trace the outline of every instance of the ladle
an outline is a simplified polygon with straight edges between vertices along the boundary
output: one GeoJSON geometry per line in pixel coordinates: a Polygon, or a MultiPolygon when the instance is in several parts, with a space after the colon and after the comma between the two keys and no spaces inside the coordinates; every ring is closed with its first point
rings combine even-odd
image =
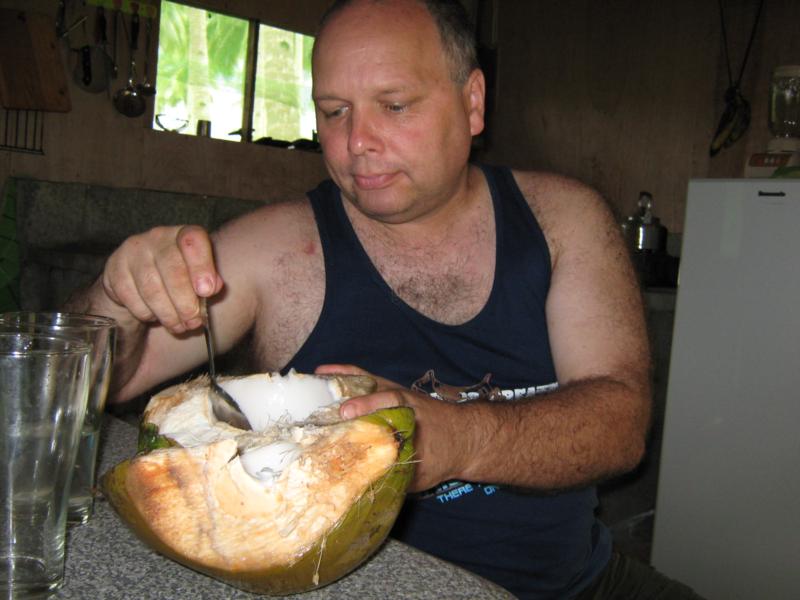
{"type": "Polygon", "coordinates": [[[209,313],[207,307],[207,299],[204,297],[200,299],[201,317],[203,321],[205,340],[207,349],[210,385],[210,398],[214,415],[219,420],[227,423],[239,429],[246,430],[251,430],[252,428],[247,418],[242,412],[237,402],[219,384],[216,378],[215,363],[215,346],[209,313]]]}
{"type": "Polygon", "coordinates": [[[130,61],[128,79],[126,87],[118,90],[114,96],[113,102],[117,110],[122,114],[128,117],[139,117],[145,112],[146,106],[144,97],[138,92],[134,83],[135,75],[135,53],[137,49],[137,45],[139,29],[139,18],[136,12],[131,17],[131,24],[129,44],[130,54],[130,61]]]}
{"type": "Polygon", "coordinates": [[[142,96],[149,97],[156,95],[156,87],[149,79],[149,61],[151,38],[151,24],[152,18],[148,17],[145,23],[145,44],[144,67],[144,78],[143,82],[137,85],[137,90],[142,96]]]}

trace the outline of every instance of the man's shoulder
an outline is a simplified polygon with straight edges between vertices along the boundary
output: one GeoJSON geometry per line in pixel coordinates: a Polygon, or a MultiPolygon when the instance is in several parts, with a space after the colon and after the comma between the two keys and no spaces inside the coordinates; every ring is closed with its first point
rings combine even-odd
{"type": "Polygon", "coordinates": [[[214,233],[215,247],[219,254],[234,257],[243,264],[255,261],[264,267],[288,253],[297,255],[312,254],[318,245],[318,233],[313,212],[306,197],[267,204],[228,222],[214,233]]]}
{"type": "Polygon", "coordinates": [[[246,279],[248,284],[256,282],[269,286],[281,278],[297,279],[303,270],[318,270],[322,264],[318,232],[313,212],[306,197],[267,204],[229,222],[214,234],[214,246],[216,255],[228,270],[239,273],[240,280],[246,279]]]}
{"type": "Polygon", "coordinates": [[[598,191],[577,179],[551,172],[537,171],[511,170],[521,192],[537,219],[551,247],[560,246],[563,241],[575,235],[580,235],[582,230],[589,230],[598,226],[607,227],[613,220],[612,214],[605,199],[598,191]]]}
{"type": "Polygon", "coordinates": [[[245,235],[249,233],[260,235],[267,233],[295,233],[314,224],[314,216],[308,198],[304,196],[285,200],[271,202],[263,205],[228,222],[220,229],[223,235],[234,230],[237,235],[245,235]]]}
{"type": "Polygon", "coordinates": [[[560,205],[587,202],[595,202],[603,200],[600,194],[593,188],[577,179],[553,172],[511,169],[513,176],[523,195],[529,203],[560,205]]]}
{"type": "Polygon", "coordinates": [[[513,169],[512,174],[523,196],[531,208],[539,217],[539,213],[551,218],[568,218],[578,213],[586,211],[590,214],[607,210],[607,203],[600,193],[589,185],[574,178],[551,172],[513,169]]]}

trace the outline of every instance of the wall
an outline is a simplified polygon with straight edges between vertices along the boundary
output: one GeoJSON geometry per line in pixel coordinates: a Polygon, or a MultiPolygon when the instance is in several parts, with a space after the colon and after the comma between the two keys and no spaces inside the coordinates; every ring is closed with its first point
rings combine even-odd
{"type": "MultiPolygon", "coordinates": [[[[601,190],[621,216],[633,212],[640,189],[653,193],[657,214],[671,231],[682,231],[687,181],[692,177],[740,177],[748,154],[764,150],[768,139],[766,108],[768,85],[772,69],[779,64],[800,64],[800,36],[796,35],[800,16],[800,3],[795,0],[771,0],[765,4],[742,84],[743,94],[752,104],[752,123],[744,138],[712,159],[707,150],[724,106],[723,96],[728,83],[721,38],[718,3],[713,0],[606,0],[542,0],[528,1],[498,0],[498,38],[497,107],[485,157],[519,167],[550,169],[577,177],[601,190]]],[[[732,69],[738,72],[759,0],[724,0],[732,69]]]]}

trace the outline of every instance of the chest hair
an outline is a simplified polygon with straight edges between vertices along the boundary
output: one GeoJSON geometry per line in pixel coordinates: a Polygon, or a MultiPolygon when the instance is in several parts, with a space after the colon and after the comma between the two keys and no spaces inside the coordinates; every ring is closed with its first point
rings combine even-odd
{"type": "Polygon", "coordinates": [[[436,321],[451,325],[462,324],[478,314],[488,299],[494,279],[495,251],[495,228],[493,219],[472,219],[463,225],[454,227],[443,237],[415,246],[393,244],[362,231],[359,236],[368,255],[384,280],[398,297],[415,310],[436,321]]]}

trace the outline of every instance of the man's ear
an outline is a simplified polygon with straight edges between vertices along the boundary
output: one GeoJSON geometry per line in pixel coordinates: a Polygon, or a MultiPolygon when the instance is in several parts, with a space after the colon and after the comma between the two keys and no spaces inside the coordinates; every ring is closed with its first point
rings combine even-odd
{"type": "Polygon", "coordinates": [[[483,131],[484,127],[485,95],[485,78],[483,72],[479,69],[474,69],[471,73],[464,87],[464,99],[467,107],[470,126],[470,131],[472,136],[478,135],[483,131]]]}

